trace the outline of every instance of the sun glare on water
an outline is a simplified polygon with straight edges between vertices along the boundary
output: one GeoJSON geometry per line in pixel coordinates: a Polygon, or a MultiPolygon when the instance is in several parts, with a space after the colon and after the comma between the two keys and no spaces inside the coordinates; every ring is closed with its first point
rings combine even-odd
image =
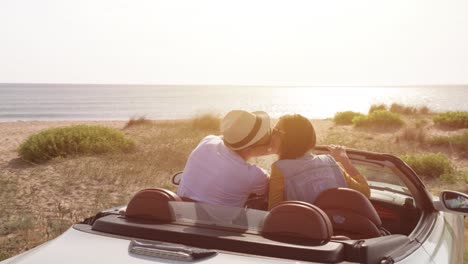
{"type": "Polygon", "coordinates": [[[281,102],[284,107],[275,109],[271,116],[277,117],[289,113],[297,113],[312,118],[316,118],[333,117],[336,112],[352,110],[353,111],[365,113],[368,111],[370,105],[376,103],[388,103],[389,97],[393,97],[398,94],[399,90],[390,90],[383,88],[359,87],[315,87],[311,88],[303,87],[296,87],[288,89],[272,89],[273,102],[281,102]]]}

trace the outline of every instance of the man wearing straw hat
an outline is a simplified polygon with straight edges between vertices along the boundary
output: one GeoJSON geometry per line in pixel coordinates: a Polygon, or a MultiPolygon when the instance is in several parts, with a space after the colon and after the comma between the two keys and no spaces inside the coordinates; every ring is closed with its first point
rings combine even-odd
{"type": "Polygon", "coordinates": [[[189,198],[199,202],[229,206],[243,207],[251,192],[262,196],[267,192],[269,176],[266,171],[246,162],[251,158],[270,154],[270,145],[271,131],[270,118],[266,112],[248,112],[240,110],[233,110],[226,115],[221,122],[221,136],[212,135],[205,137],[191,153],[184,169],[178,191],[178,196],[189,198]]]}

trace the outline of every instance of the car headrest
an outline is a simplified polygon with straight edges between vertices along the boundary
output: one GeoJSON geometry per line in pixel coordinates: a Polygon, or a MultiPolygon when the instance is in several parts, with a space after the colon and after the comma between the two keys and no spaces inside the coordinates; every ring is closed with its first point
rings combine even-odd
{"type": "Polygon", "coordinates": [[[371,202],[361,193],[355,190],[347,188],[337,188],[333,189],[330,189],[323,192],[319,195],[314,204],[319,207],[323,210],[343,210],[350,211],[356,214],[366,217],[376,225],[381,227],[381,220],[371,202]]]}
{"type": "Polygon", "coordinates": [[[165,222],[169,222],[173,220],[172,212],[169,207],[169,201],[182,201],[180,197],[171,191],[159,188],[154,189],[146,189],[142,190],[135,194],[128,204],[125,212],[125,216],[129,218],[133,218],[162,221],[165,222]]]}
{"type": "Polygon", "coordinates": [[[315,206],[305,202],[295,201],[287,201],[279,204],[274,207],[265,218],[262,230],[262,236],[275,240],[286,241],[286,242],[311,244],[323,244],[328,242],[333,234],[333,231],[331,223],[327,215],[322,210],[315,206]]]}

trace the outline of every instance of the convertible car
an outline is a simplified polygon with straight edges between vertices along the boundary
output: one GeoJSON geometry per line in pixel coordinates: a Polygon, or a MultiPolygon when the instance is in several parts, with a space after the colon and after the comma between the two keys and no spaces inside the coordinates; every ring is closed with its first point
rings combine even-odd
{"type": "MultiPolygon", "coordinates": [[[[55,239],[0,263],[185,263],[189,262],[210,263],[339,263],[463,263],[463,215],[468,214],[468,198],[466,194],[450,191],[441,192],[440,197],[433,197],[413,170],[400,159],[392,155],[352,150],[348,150],[349,157],[359,170],[368,180],[371,187],[371,198],[367,199],[361,194],[350,189],[343,188],[327,190],[320,195],[314,204],[296,201],[285,201],[267,212],[264,207],[264,197],[252,197],[243,208],[226,207],[194,202],[160,188],[143,190],[134,195],[127,205],[107,210],[74,225],[63,234],[55,239]]],[[[324,147],[316,147],[316,153],[327,153],[324,147]]],[[[172,181],[177,184],[180,175],[176,175],[172,181]]]]}

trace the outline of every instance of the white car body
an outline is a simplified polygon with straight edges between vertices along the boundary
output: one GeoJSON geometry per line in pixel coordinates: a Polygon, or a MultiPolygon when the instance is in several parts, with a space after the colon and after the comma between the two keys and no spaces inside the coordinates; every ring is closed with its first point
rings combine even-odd
{"type": "MultiPolygon", "coordinates": [[[[10,264],[17,263],[49,263],[51,264],[60,263],[76,264],[89,263],[137,264],[146,263],[177,263],[187,263],[180,261],[154,258],[152,257],[132,255],[128,250],[130,240],[96,235],[91,234],[77,230],[72,227],[63,234],[55,239],[44,244],[32,250],[0,263],[10,264]]],[[[224,263],[228,264],[233,263],[299,263],[297,261],[261,257],[257,257],[249,255],[244,255],[227,252],[221,252],[214,257],[201,261],[203,263],[224,263]]]]}

